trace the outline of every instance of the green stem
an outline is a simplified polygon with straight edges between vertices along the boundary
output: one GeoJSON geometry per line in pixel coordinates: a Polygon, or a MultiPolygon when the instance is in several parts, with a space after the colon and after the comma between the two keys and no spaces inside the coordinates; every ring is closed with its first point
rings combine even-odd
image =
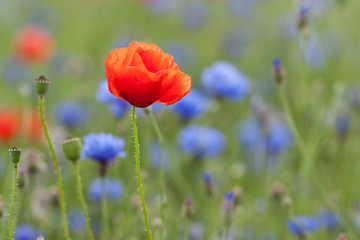
{"type": "Polygon", "coordinates": [[[229,229],[227,226],[224,230],[222,238],[222,240],[227,240],[228,238],[229,229]]]}
{"type": "Polygon", "coordinates": [[[58,185],[59,191],[60,204],[61,208],[63,225],[65,237],[66,240],[70,240],[67,221],[65,205],[63,189],[60,170],[58,161],[56,156],[55,151],[50,138],[44,114],[44,96],[40,96],[40,99],[39,104],[41,120],[48,143],[53,159],[56,171],[58,185]]]}
{"type": "Polygon", "coordinates": [[[89,238],[90,240],[94,240],[88,213],[86,203],[84,199],[82,183],[78,165],[76,161],[74,163],[75,174],[76,176],[77,192],[80,203],[85,217],[87,227],[89,238]]]}
{"type": "MultiPolygon", "coordinates": [[[[13,234],[13,213],[15,200],[16,190],[17,180],[17,176],[18,172],[17,171],[18,167],[17,164],[14,164],[14,179],[13,188],[11,204],[10,209],[9,227],[9,240],[12,240],[13,234]]],[[[14,226],[15,228],[15,223],[14,226]]]]}
{"type": "Polygon", "coordinates": [[[166,190],[165,181],[164,160],[164,139],[162,134],[158,123],[155,117],[150,108],[148,110],[151,121],[157,136],[160,146],[160,182],[162,193],[161,214],[162,226],[160,230],[160,239],[163,239],[165,230],[166,216],[167,201],[166,190]]]}
{"type": "Polygon", "coordinates": [[[19,202],[18,202],[16,215],[14,221],[14,228],[16,227],[18,219],[19,219],[19,217],[21,210],[22,205],[24,197],[23,191],[21,188],[20,191],[19,202]]]}
{"type": "Polygon", "coordinates": [[[188,240],[189,238],[190,225],[190,221],[186,221],[185,225],[185,229],[183,238],[184,240],[188,240]]]}
{"type": "Polygon", "coordinates": [[[134,135],[135,143],[135,152],[136,168],[138,184],[139,192],[142,204],[144,218],[145,220],[147,236],[148,240],[150,240],[152,239],[151,234],[148,216],[146,206],[145,201],[142,184],[140,170],[139,150],[139,143],[137,130],[135,118],[135,106],[133,106],[132,109],[132,122],[134,135]]]}
{"type": "Polygon", "coordinates": [[[102,205],[102,215],[103,231],[103,235],[104,239],[109,239],[109,221],[108,214],[107,199],[106,182],[105,176],[101,178],[102,188],[102,197],[101,201],[102,205]]]}

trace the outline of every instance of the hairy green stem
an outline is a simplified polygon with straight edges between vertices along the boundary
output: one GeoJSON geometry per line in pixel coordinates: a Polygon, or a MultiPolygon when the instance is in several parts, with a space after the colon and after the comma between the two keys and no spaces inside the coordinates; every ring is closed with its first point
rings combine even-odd
{"type": "MultiPolygon", "coordinates": [[[[18,167],[17,164],[14,164],[14,179],[13,188],[11,204],[10,209],[9,226],[9,240],[12,240],[13,234],[13,213],[15,201],[16,190],[17,180],[18,170],[17,172],[18,167]]],[[[14,227],[15,229],[15,225],[14,223],[14,227]]]]}
{"type": "Polygon", "coordinates": [[[164,163],[164,139],[162,134],[158,123],[151,109],[149,108],[148,110],[151,121],[157,136],[160,146],[160,182],[162,193],[161,214],[162,225],[160,229],[160,239],[163,239],[165,232],[166,226],[165,228],[166,218],[167,199],[166,192],[165,180],[164,163]]]}
{"type": "Polygon", "coordinates": [[[141,200],[143,210],[144,220],[145,220],[147,236],[148,240],[152,240],[147,210],[146,207],[145,201],[142,184],[140,170],[139,150],[139,143],[137,130],[135,118],[135,106],[133,106],[132,109],[132,122],[134,135],[135,143],[135,151],[136,169],[137,177],[139,192],[141,200]]]}
{"type": "Polygon", "coordinates": [[[55,151],[50,138],[47,125],[45,120],[44,109],[44,96],[40,96],[39,105],[41,121],[43,126],[46,138],[52,155],[56,171],[59,193],[59,197],[61,209],[63,225],[65,237],[66,240],[70,239],[66,214],[66,210],[64,196],[62,183],[60,169],[58,161],[56,156],[55,151]]]}
{"type": "Polygon", "coordinates": [[[24,197],[24,194],[22,189],[20,189],[19,198],[18,196],[19,201],[17,205],[17,210],[14,221],[14,228],[16,227],[18,219],[19,219],[20,214],[23,201],[24,197]]]}
{"type": "Polygon", "coordinates": [[[82,183],[78,165],[78,164],[75,160],[74,165],[75,172],[76,178],[76,185],[78,197],[85,217],[87,227],[89,238],[90,240],[94,240],[88,213],[86,203],[84,199],[82,183]]]}
{"type": "Polygon", "coordinates": [[[109,239],[109,233],[110,231],[108,214],[107,197],[106,185],[106,181],[105,177],[103,177],[101,178],[102,190],[102,197],[101,201],[102,205],[102,215],[103,233],[103,238],[105,239],[109,239]]]}

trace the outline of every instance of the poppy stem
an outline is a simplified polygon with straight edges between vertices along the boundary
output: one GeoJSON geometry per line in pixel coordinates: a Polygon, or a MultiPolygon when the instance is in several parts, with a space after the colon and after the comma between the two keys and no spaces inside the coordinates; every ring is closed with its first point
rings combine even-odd
{"type": "Polygon", "coordinates": [[[84,199],[82,183],[78,165],[77,161],[74,161],[74,166],[76,178],[76,184],[78,197],[84,214],[86,222],[89,238],[90,240],[94,240],[88,213],[86,203],[84,199]]]}
{"type": "MultiPolygon", "coordinates": [[[[13,213],[15,201],[16,189],[17,182],[17,178],[18,170],[17,172],[18,167],[16,163],[14,165],[14,177],[13,188],[11,204],[10,209],[9,226],[9,240],[12,240],[13,234],[13,213]]],[[[15,225],[14,223],[14,227],[15,229],[15,225]]]]}
{"type": "Polygon", "coordinates": [[[103,238],[105,239],[109,239],[109,226],[108,211],[107,200],[106,181],[105,176],[103,176],[101,177],[102,191],[102,197],[101,201],[102,205],[102,214],[103,232],[103,238]]]}
{"type": "Polygon", "coordinates": [[[148,216],[145,201],[142,184],[140,170],[139,151],[139,143],[137,130],[135,118],[135,106],[132,106],[132,122],[134,135],[135,143],[135,152],[136,168],[138,184],[139,192],[142,204],[144,218],[145,220],[147,236],[148,240],[152,240],[151,233],[148,216]]]}
{"type": "Polygon", "coordinates": [[[19,217],[21,210],[22,205],[24,197],[24,193],[22,189],[20,189],[20,196],[18,198],[19,200],[17,206],[17,210],[14,221],[14,228],[16,227],[18,219],[19,219],[19,217]]]}
{"type": "Polygon", "coordinates": [[[47,125],[45,120],[44,111],[44,97],[42,94],[39,98],[39,105],[41,121],[43,126],[45,135],[52,155],[56,171],[57,181],[58,182],[59,196],[60,204],[61,208],[63,225],[65,237],[66,240],[70,240],[67,221],[65,203],[63,189],[60,170],[59,164],[56,156],[55,151],[50,138],[47,125]]]}
{"type": "Polygon", "coordinates": [[[151,109],[152,108],[148,108],[148,114],[151,120],[152,124],[157,136],[160,146],[160,182],[162,193],[161,214],[162,226],[160,229],[160,239],[163,239],[165,232],[166,215],[167,203],[166,189],[165,182],[164,161],[164,139],[162,134],[158,123],[151,109]]]}

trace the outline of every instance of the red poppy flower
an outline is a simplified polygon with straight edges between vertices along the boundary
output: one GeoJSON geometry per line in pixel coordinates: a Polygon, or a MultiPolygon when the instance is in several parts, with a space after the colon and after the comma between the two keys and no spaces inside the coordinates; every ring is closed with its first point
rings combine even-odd
{"type": "Polygon", "coordinates": [[[41,27],[37,25],[31,24],[33,25],[28,25],[19,30],[19,31],[15,36],[13,42],[13,47],[16,54],[23,60],[27,62],[45,62],[51,59],[55,52],[55,41],[51,35],[51,34],[41,27]]]}
{"type": "Polygon", "coordinates": [[[114,95],[122,99],[127,101],[134,106],[144,108],[156,102],[161,102],[167,105],[173,104],[179,100],[189,92],[191,87],[191,77],[181,72],[179,66],[174,62],[174,58],[170,55],[162,51],[157,45],[138,42],[131,42],[127,48],[121,48],[110,51],[104,63],[106,70],[106,75],[110,92],[114,95]]]}
{"type": "Polygon", "coordinates": [[[21,122],[20,117],[16,111],[10,110],[0,110],[0,141],[4,143],[8,143],[18,134],[21,129],[21,122]]]}

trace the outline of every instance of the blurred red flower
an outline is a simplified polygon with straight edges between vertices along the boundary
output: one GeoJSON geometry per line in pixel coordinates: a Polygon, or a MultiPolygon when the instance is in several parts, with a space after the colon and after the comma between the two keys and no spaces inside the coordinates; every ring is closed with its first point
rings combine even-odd
{"type": "Polygon", "coordinates": [[[27,138],[30,142],[36,142],[40,141],[43,136],[43,130],[41,121],[40,116],[38,110],[34,108],[28,111],[25,116],[24,123],[25,124],[24,127],[25,134],[27,138]]]}
{"type": "Polygon", "coordinates": [[[7,144],[18,134],[21,129],[21,120],[19,115],[16,111],[10,110],[0,110],[0,142],[7,144]]]}
{"type": "Polygon", "coordinates": [[[50,60],[53,56],[55,52],[55,41],[51,34],[41,27],[35,24],[31,24],[24,27],[19,30],[15,36],[13,40],[13,48],[16,55],[21,59],[26,62],[45,62],[50,60]]]}
{"type": "Polygon", "coordinates": [[[191,87],[191,77],[181,72],[179,66],[174,62],[174,58],[170,55],[162,51],[157,45],[138,42],[131,42],[127,48],[121,48],[110,51],[104,63],[106,70],[106,75],[110,92],[114,95],[122,99],[127,101],[134,106],[139,107],[146,107],[156,102],[161,102],[167,105],[173,104],[179,100],[189,92],[191,87]]]}

